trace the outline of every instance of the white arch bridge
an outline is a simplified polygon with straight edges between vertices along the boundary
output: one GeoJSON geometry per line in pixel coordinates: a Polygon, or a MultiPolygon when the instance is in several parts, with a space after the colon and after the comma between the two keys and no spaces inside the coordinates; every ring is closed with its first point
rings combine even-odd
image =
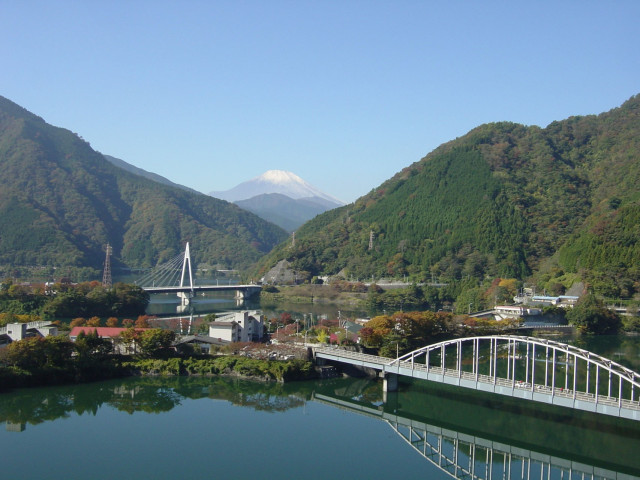
{"type": "Polygon", "coordinates": [[[596,354],[570,345],[545,339],[519,336],[480,336],[445,341],[421,348],[393,360],[388,358],[328,347],[318,347],[313,350],[317,360],[338,362],[379,370],[384,378],[384,392],[397,390],[398,375],[431,381],[544,403],[640,421],[640,374],[620,364],[596,354]]]}

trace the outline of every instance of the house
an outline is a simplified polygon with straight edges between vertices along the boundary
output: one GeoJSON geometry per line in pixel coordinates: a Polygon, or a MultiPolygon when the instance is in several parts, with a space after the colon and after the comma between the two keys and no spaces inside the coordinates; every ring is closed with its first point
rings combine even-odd
{"type": "Polygon", "coordinates": [[[174,346],[182,345],[186,344],[195,345],[199,347],[201,352],[206,354],[210,354],[213,347],[225,346],[229,343],[219,338],[214,338],[209,336],[193,335],[186,335],[178,339],[174,342],[174,346]]]}
{"type": "Polygon", "coordinates": [[[500,306],[495,306],[493,310],[493,315],[496,320],[503,320],[509,318],[523,318],[528,316],[541,315],[543,311],[539,308],[533,308],[521,306],[511,305],[502,305],[500,306]]]}
{"type": "MultiPolygon", "coordinates": [[[[77,340],[78,335],[82,332],[86,335],[95,332],[99,338],[108,339],[112,343],[114,348],[113,352],[120,354],[136,354],[136,344],[125,343],[121,341],[121,334],[129,329],[120,327],[101,327],[77,326],[72,329],[69,335],[70,340],[74,342],[77,340]]],[[[135,328],[135,331],[145,331],[145,328],[135,328]]]]}
{"type": "Polygon", "coordinates": [[[0,327],[0,348],[7,345],[12,342],[31,337],[45,337],[55,335],[58,333],[57,327],[46,321],[34,321],[36,322],[22,323],[9,323],[4,327],[0,327]]]}
{"type": "Polygon", "coordinates": [[[243,311],[239,312],[235,312],[224,315],[218,318],[209,325],[209,336],[215,338],[228,342],[258,342],[262,340],[264,336],[264,315],[260,314],[256,311],[243,311]]]}
{"type": "Polygon", "coordinates": [[[344,320],[339,328],[341,329],[329,335],[329,343],[339,343],[341,335],[344,331],[345,339],[352,342],[359,343],[360,341],[360,337],[359,333],[363,326],[354,322],[348,320],[344,320]]]}
{"type": "Polygon", "coordinates": [[[229,322],[221,321],[213,321],[209,326],[209,337],[216,338],[221,341],[227,343],[238,342],[240,341],[239,330],[239,325],[234,321],[229,322]]]}
{"type": "Polygon", "coordinates": [[[572,308],[577,302],[580,297],[576,296],[560,295],[562,296],[533,296],[529,302],[527,302],[531,305],[546,306],[554,306],[564,308],[572,308]]]}

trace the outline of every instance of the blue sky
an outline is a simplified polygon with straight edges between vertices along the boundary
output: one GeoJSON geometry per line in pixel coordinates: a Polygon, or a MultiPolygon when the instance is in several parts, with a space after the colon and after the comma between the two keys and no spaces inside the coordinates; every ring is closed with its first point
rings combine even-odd
{"type": "Polygon", "coordinates": [[[640,91],[640,1],[454,1],[355,1],[238,1],[86,0],[66,1],[0,0],[0,93],[53,124],[77,132],[96,149],[203,192],[228,189],[269,169],[290,170],[324,191],[349,203],[444,143],[483,123],[507,120],[540,127],[569,116],[599,113],[617,106],[640,91]]]}

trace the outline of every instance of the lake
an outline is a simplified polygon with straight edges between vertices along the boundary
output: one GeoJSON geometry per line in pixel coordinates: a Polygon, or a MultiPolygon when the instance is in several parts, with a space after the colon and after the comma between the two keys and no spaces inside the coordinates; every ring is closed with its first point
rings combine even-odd
{"type": "Polygon", "coordinates": [[[272,478],[339,479],[390,479],[407,475],[430,479],[461,478],[537,478],[553,479],[640,478],[640,422],[632,422],[453,389],[425,382],[400,384],[400,391],[391,395],[383,405],[380,381],[341,378],[285,384],[253,382],[221,377],[149,377],[124,379],[83,385],[19,390],[0,395],[0,446],[3,478],[39,479],[196,478],[268,479],[272,478]]]}

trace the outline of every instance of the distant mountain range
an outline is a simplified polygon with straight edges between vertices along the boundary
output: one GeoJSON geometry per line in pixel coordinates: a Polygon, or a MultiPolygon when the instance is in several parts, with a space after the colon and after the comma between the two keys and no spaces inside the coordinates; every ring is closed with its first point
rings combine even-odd
{"type": "Polygon", "coordinates": [[[497,278],[529,279],[549,291],[560,291],[578,281],[607,298],[631,298],[640,292],[640,98],[636,95],[619,107],[603,114],[567,118],[543,128],[504,122],[481,125],[465,135],[443,145],[346,207],[290,172],[270,171],[227,192],[212,193],[239,205],[203,195],[110,157],[109,161],[74,133],[51,125],[7,99],[0,97],[0,266],[50,266],[101,267],[106,243],[112,244],[116,265],[147,268],[168,260],[181,251],[189,240],[195,264],[254,270],[257,278],[285,259],[300,279],[339,274],[357,278],[404,276],[417,282],[436,277],[456,288],[482,295],[477,283],[497,278]],[[246,210],[252,210],[281,224],[283,229],[246,210]],[[295,247],[286,239],[293,228],[297,230],[295,247]]]}
{"type": "Polygon", "coordinates": [[[234,205],[188,189],[148,179],[148,171],[143,176],[115,166],[113,157],[110,162],[86,142],[68,130],[52,126],[6,98],[0,97],[0,266],[64,266],[101,268],[104,257],[104,247],[108,242],[113,248],[115,266],[150,267],[169,260],[183,250],[185,242],[190,241],[194,263],[225,268],[246,269],[288,235],[284,230],[234,205]]]}
{"type": "Polygon", "coordinates": [[[276,224],[288,231],[292,231],[317,215],[331,209],[344,205],[341,201],[324,193],[298,176],[291,172],[279,170],[269,170],[261,175],[238,185],[230,190],[210,192],[211,196],[236,203],[242,208],[252,212],[264,219],[276,224]]]}
{"type": "Polygon", "coordinates": [[[535,279],[541,287],[557,292],[577,281],[583,281],[597,293],[610,297],[629,298],[640,290],[640,97],[634,96],[620,107],[599,115],[580,116],[554,122],[544,128],[505,122],[485,124],[438,148],[350,205],[321,214],[297,230],[295,249],[287,240],[261,261],[259,276],[282,260],[287,260],[300,278],[341,273],[357,278],[404,276],[420,281],[438,277],[444,280],[467,279],[470,286],[487,278],[535,279]]]}

